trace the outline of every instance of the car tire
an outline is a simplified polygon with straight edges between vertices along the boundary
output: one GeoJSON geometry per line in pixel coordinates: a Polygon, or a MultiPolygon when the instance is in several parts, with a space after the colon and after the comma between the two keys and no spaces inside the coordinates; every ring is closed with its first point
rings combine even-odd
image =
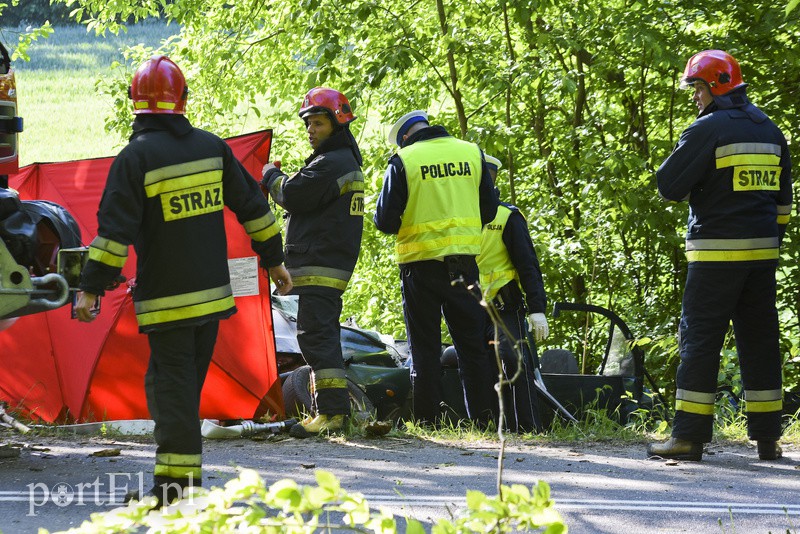
{"type": "MultiPolygon", "coordinates": [[[[282,389],[285,409],[287,417],[296,417],[311,413],[313,400],[311,393],[311,366],[305,365],[291,372],[283,383],[282,389]]],[[[351,414],[358,419],[366,419],[372,417],[376,414],[376,410],[372,402],[364,391],[354,382],[348,378],[347,384],[351,407],[351,414]]]]}
{"type": "Polygon", "coordinates": [[[285,411],[287,417],[292,417],[300,415],[303,413],[310,413],[312,404],[312,399],[310,391],[310,366],[306,365],[298,368],[290,372],[284,381],[282,387],[285,411]]]}

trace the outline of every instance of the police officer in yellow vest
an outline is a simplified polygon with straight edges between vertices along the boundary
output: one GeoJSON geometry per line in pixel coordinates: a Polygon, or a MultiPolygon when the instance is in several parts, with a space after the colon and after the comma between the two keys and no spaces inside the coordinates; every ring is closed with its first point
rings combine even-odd
{"type": "MultiPolygon", "coordinates": [[[[507,427],[512,431],[520,433],[541,431],[542,427],[534,383],[537,358],[535,344],[525,330],[532,332],[536,342],[548,337],[548,324],[544,313],[546,308],[546,296],[539,264],[524,217],[515,206],[501,202],[494,220],[484,226],[482,232],[481,253],[477,258],[480,274],[480,281],[485,299],[492,304],[513,339],[508,339],[502,329],[498,328],[497,339],[503,374],[508,380],[516,374],[519,360],[513,346],[520,340],[524,341],[518,345],[522,351],[522,368],[519,375],[509,388],[503,390],[504,411],[507,427]]],[[[501,165],[501,161],[487,154],[485,158],[493,179],[501,165]]],[[[488,320],[486,335],[492,348],[495,340],[495,326],[488,320]]]]}
{"type": "Polygon", "coordinates": [[[493,390],[496,373],[484,341],[485,315],[476,296],[465,289],[479,279],[475,258],[480,252],[481,227],[495,217],[498,201],[481,149],[475,144],[455,139],[442,126],[430,126],[426,112],[417,110],[402,116],[390,130],[389,141],[401,148],[390,158],[373,220],[380,231],[397,235],[395,259],[399,262],[404,313],[412,361],[413,409],[417,421],[434,424],[441,420],[441,315],[445,319],[457,353],[467,412],[470,418],[484,425],[493,419],[496,400],[493,390]]]}
{"type": "Polygon", "coordinates": [[[76,313],[81,322],[93,321],[92,304],[121,272],[132,244],[137,254],[136,284],[132,293],[140,332],[147,333],[151,352],[145,383],[148,408],[155,423],[156,461],[152,494],[159,506],[182,496],[184,488],[201,484],[202,442],[199,414],[200,397],[216,341],[219,321],[236,313],[227,260],[227,245],[223,213],[225,205],[234,212],[251,239],[252,247],[282,294],[292,289],[292,280],[283,263],[282,240],[279,226],[257,184],[234,157],[229,146],[217,136],[193,127],[184,115],[188,88],[179,66],[164,56],[154,56],[138,67],[128,92],[133,102],[135,119],[129,144],[120,152],[111,166],[98,211],[98,235],[89,246],[89,259],[82,273],[76,313]]]}

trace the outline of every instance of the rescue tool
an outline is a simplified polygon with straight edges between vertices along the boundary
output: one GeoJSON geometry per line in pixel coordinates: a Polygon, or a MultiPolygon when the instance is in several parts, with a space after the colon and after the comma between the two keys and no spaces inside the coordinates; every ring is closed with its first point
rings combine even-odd
{"type": "Polygon", "coordinates": [[[248,420],[244,420],[240,424],[229,426],[222,426],[209,419],[204,419],[202,424],[201,431],[202,435],[209,439],[230,439],[242,437],[249,437],[260,433],[269,432],[275,434],[288,430],[297,423],[297,419],[289,419],[281,422],[263,423],[258,423],[248,420]]]}

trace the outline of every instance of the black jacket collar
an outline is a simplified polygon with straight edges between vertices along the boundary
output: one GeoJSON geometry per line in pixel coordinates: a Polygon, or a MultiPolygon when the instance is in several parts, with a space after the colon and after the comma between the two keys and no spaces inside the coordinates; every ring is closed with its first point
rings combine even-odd
{"type": "Polygon", "coordinates": [[[746,92],[746,86],[741,86],[723,95],[713,96],[713,102],[702,111],[698,116],[698,118],[706,115],[718,110],[728,109],[743,108],[747,106],[750,102],[746,92]]]}
{"type": "Polygon", "coordinates": [[[136,116],[133,122],[133,133],[130,138],[132,139],[148,131],[166,131],[177,137],[185,135],[192,131],[193,127],[184,115],[158,114],[142,114],[136,116]]]}

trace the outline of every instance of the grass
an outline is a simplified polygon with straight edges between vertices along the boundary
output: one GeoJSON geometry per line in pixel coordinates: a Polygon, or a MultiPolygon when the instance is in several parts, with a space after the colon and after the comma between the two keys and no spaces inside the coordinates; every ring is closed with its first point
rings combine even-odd
{"type": "MultiPolygon", "coordinates": [[[[521,434],[505,433],[505,438],[510,442],[517,442],[549,444],[598,442],[628,444],[642,444],[653,441],[662,441],[668,439],[670,428],[666,422],[651,417],[645,411],[635,412],[630,423],[623,425],[607,414],[606,409],[586,408],[578,424],[566,422],[556,417],[544,434],[521,434]]],[[[443,444],[462,445],[466,443],[499,443],[499,437],[493,424],[488,428],[480,428],[471,421],[451,421],[435,429],[417,424],[413,421],[405,421],[393,427],[387,435],[395,437],[411,437],[443,444]]],[[[724,407],[717,407],[714,431],[714,442],[744,445],[750,443],[747,434],[746,415],[742,412],[734,412],[724,407]]],[[[356,416],[346,430],[333,433],[344,438],[379,437],[366,428],[375,423],[374,417],[356,416]]],[[[791,421],[787,420],[780,442],[785,445],[800,446],[800,418],[794,417],[791,421]]],[[[55,426],[36,424],[34,432],[39,435],[58,436],[73,433],[55,426]]],[[[20,419],[23,423],[29,425],[35,422],[20,419]]],[[[305,413],[296,418],[300,420],[310,414],[305,413]]],[[[113,435],[113,429],[107,433],[113,435]]]]}
{"type": "MultiPolygon", "coordinates": [[[[644,411],[635,412],[629,423],[624,425],[608,415],[606,410],[588,407],[584,412],[577,424],[565,422],[559,418],[555,418],[545,433],[516,435],[511,433],[505,433],[506,440],[512,441],[536,442],[546,444],[589,442],[610,442],[624,444],[642,444],[653,441],[662,441],[668,439],[670,434],[670,427],[668,423],[651,417],[644,411]]],[[[458,444],[479,442],[492,443],[499,442],[499,437],[495,428],[482,429],[470,422],[461,421],[449,424],[434,430],[408,422],[393,430],[394,435],[405,435],[442,443],[458,444]]],[[[746,416],[743,412],[733,412],[723,409],[718,409],[714,429],[714,443],[748,444],[746,416]]],[[[780,441],[784,445],[800,446],[800,420],[796,416],[792,421],[787,423],[780,441]]]]}
{"type": "MultiPolygon", "coordinates": [[[[105,131],[104,123],[113,108],[107,97],[98,97],[95,92],[95,83],[102,76],[112,72],[112,63],[125,61],[119,49],[125,45],[144,44],[154,47],[177,30],[173,27],[151,23],[131,26],[128,32],[99,38],[81,26],[58,26],[50,37],[36,42],[29,48],[30,62],[15,61],[18,101],[18,114],[24,118],[24,130],[20,135],[20,165],[36,162],[65,161],[114,155],[127,141],[105,131]]],[[[15,29],[2,29],[0,37],[5,43],[16,42],[15,29]]]]}
{"type": "MultiPolygon", "coordinates": [[[[124,47],[140,44],[156,48],[164,40],[178,32],[177,27],[155,22],[129,26],[127,33],[116,35],[108,34],[104,37],[89,33],[81,26],[58,26],[49,38],[35,41],[29,49],[30,62],[14,61],[18,94],[18,114],[24,118],[24,130],[20,135],[20,166],[38,162],[66,161],[115,155],[128,142],[116,132],[107,132],[105,126],[106,119],[112,116],[114,100],[127,98],[123,94],[112,96],[98,94],[95,87],[100,78],[112,74],[114,62],[127,64],[120,50],[124,47]]],[[[254,131],[265,127],[262,121],[245,107],[240,115],[241,123],[233,134],[254,131]]],[[[17,29],[0,29],[0,39],[6,44],[16,42],[17,29]]],[[[291,124],[292,131],[296,130],[296,124],[291,124]]]]}

